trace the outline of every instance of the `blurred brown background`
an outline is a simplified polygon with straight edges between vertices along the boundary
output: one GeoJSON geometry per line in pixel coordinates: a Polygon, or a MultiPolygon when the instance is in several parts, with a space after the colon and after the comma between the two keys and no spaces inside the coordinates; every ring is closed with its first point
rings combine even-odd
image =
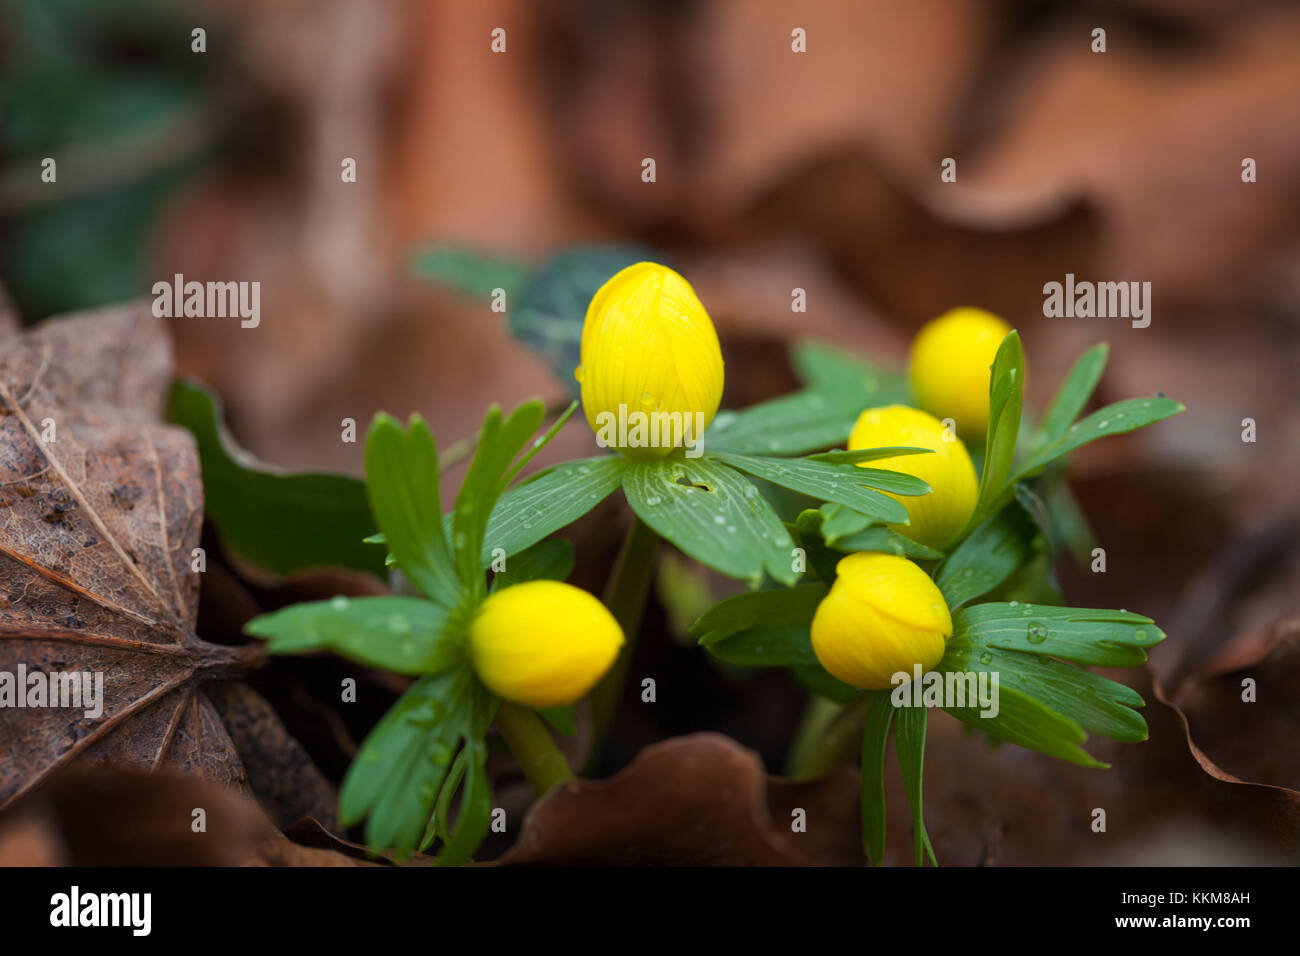
{"type": "MultiPolygon", "coordinates": [[[[535,264],[571,242],[632,239],[662,251],[693,283],[718,325],[727,362],[726,404],[737,408],[792,386],[785,349],[795,337],[827,338],[877,362],[900,363],[918,324],[957,304],[979,305],[1005,316],[1025,338],[1031,405],[1041,409],[1077,354],[1102,338],[1113,346],[1100,401],[1162,391],[1187,403],[1189,412],[1138,434],[1095,444],[1074,457],[1074,486],[1109,557],[1106,576],[1061,569],[1070,604],[1134,608],[1158,617],[1171,636],[1155,663],[1178,678],[1218,660],[1230,671],[1297,642],[1296,485],[1300,440],[1300,7],[1261,0],[1129,0],[1069,4],[1023,0],[667,0],[255,0],[183,4],[133,0],[108,7],[63,0],[11,0],[0,29],[3,80],[0,273],[26,320],[144,294],[158,278],[262,281],[262,326],[246,331],[230,320],[174,320],[178,369],[217,388],[236,437],[258,456],[280,465],[360,471],[360,447],[339,442],[339,420],[421,411],[445,444],[472,432],[487,404],[566,394],[540,361],[511,339],[487,304],[410,276],[410,253],[421,244],[459,245],[535,264]],[[1152,323],[1042,317],[1043,283],[1076,278],[1152,282],[1152,323]],[[59,156],[58,187],[36,179],[43,155],[59,156]],[[790,312],[792,288],[807,289],[808,313],[790,312]],[[207,29],[207,53],[191,53],[191,29],[207,29]],[[342,158],[357,160],[357,183],[340,182],[342,158]],[[956,183],[939,181],[944,157],[957,159],[956,183]],[[1256,160],[1258,182],[1241,182],[1243,158],[1256,160]],[[1257,421],[1258,442],[1240,441],[1245,417],[1257,421]],[[1095,27],[1106,29],[1107,52],[1090,51],[1095,27]],[[492,29],[506,30],[506,53],[490,50],[492,29]],[[793,29],[806,30],[807,53],[791,51],[793,29]],[[657,182],[642,182],[643,158],[655,159],[657,182]]],[[[744,699],[744,719],[710,706],[624,735],[622,757],[665,733],[719,726],[759,749],[774,768],[798,704],[762,683],[744,699]]],[[[1294,683],[1229,771],[1300,787],[1300,759],[1279,759],[1276,746],[1300,727],[1294,683]]],[[[587,453],[594,445],[580,418],[549,451],[553,458],[587,453]]],[[[1163,752],[1188,755],[1174,725],[1163,752]]],[[[588,530],[600,556],[615,540],[588,530]]]]}

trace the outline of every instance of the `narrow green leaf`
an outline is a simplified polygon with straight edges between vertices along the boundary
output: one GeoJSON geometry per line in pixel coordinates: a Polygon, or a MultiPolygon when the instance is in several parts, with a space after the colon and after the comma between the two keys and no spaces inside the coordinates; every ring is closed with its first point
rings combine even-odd
{"type": "Polygon", "coordinates": [[[951,611],[991,591],[1004,581],[1031,556],[1035,527],[1019,504],[1014,502],[1008,504],[968,535],[939,568],[936,581],[951,611]]]}
{"type": "Polygon", "coordinates": [[[801,380],[808,386],[828,394],[844,396],[848,404],[858,406],[858,413],[867,408],[909,402],[910,389],[906,375],[874,366],[851,355],[841,345],[805,340],[796,344],[791,352],[791,361],[801,380]]]}
{"type": "Polygon", "coordinates": [[[432,246],[417,250],[411,260],[411,270],[414,275],[446,284],[469,296],[486,299],[492,296],[497,288],[504,289],[510,296],[529,276],[528,268],[516,262],[467,249],[448,246],[432,246]]]}
{"type": "Polygon", "coordinates": [[[463,657],[459,629],[450,625],[446,607],[418,598],[391,596],[353,598],[337,597],[332,600],[298,604],[254,618],[244,626],[245,633],[267,640],[267,651],[277,654],[299,654],[327,650],[354,662],[406,675],[434,674],[446,670],[463,657]]]}
{"type": "Polygon", "coordinates": [[[467,768],[457,817],[434,863],[439,867],[458,866],[469,861],[487,833],[491,815],[491,792],[486,771],[487,748],[481,739],[466,740],[467,768]]]}
{"type": "Polygon", "coordinates": [[[812,647],[808,625],[797,627],[758,626],[707,645],[706,649],[713,657],[731,664],[754,667],[807,667],[818,662],[812,647]]]}
{"type": "Polygon", "coordinates": [[[896,709],[895,743],[906,796],[913,820],[915,848],[915,864],[921,867],[927,854],[933,865],[938,865],[923,819],[923,796],[922,787],[925,740],[929,708],[909,706],[896,709]]]}
{"type": "Polygon", "coordinates": [[[968,528],[976,527],[998,508],[1008,493],[1008,482],[1013,464],[1022,410],[1024,369],[1020,339],[1017,332],[1012,331],[1004,338],[995,357],[990,378],[990,407],[985,447],[985,455],[977,501],[968,528]]]}
{"type": "Polygon", "coordinates": [[[837,576],[837,566],[843,554],[826,546],[822,534],[822,526],[825,519],[822,511],[818,509],[806,509],[799,514],[792,530],[805,553],[807,565],[820,580],[828,585],[833,583],[837,576]]]}
{"type": "MultiPolygon", "coordinates": [[[[834,465],[802,459],[779,459],[723,454],[717,454],[712,457],[746,473],[824,501],[837,502],[859,512],[897,523],[909,521],[906,509],[898,501],[867,486],[882,484],[882,478],[868,474],[859,476],[860,472],[875,472],[879,475],[891,475],[898,480],[912,477],[849,465],[834,465]]],[[[891,479],[888,484],[909,489],[906,494],[925,494],[930,487],[917,479],[895,482],[891,479]]]]}
{"type": "Polygon", "coordinates": [[[506,472],[529,438],[540,426],[544,413],[543,403],[536,400],[519,405],[504,422],[500,410],[495,405],[490,409],[483,423],[476,452],[465,477],[453,511],[453,548],[461,584],[474,598],[482,598],[486,588],[481,559],[485,544],[485,532],[493,509],[504,487],[506,472]]]}
{"type": "Polygon", "coordinates": [[[842,505],[833,502],[829,502],[820,506],[819,510],[824,517],[820,529],[821,533],[826,543],[833,546],[840,540],[863,531],[877,523],[878,519],[862,514],[842,505]]]}
{"type": "Polygon", "coordinates": [[[545,539],[526,549],[507,561],[505,570],[498,573],[493,578],[491,590],[495,592],[516,584],[537,580],[564,581],[574,566],[574,551],[571,543],[563,539],[545,539]]]}
{"type": "Polygon", "coordinates": [[[203,482],[205,514],[216,529],[224,546],[252,564],[279,575],[314,566],[346,567],[386,577],[383,552],[362,541],[376,530],[363,482],[346,475],[313,472],[285,473],[259,462],[237,446],[224,428],[220,403],[211,392],[194,382],[178,381],[170,391],[167,419],[186,428],[193,434],[198,448],[203,482]]]}
{"type": "Polygon", "coordinates": [[[873,694],[868,711],[864,729],[861,765],[862,782],[861,791],[862,835],[864,848],[872,865],[880,865],[883,860],[886,834],[886,812],[884,778],[884,765],[890,725],[895,713],[889,693],[881,691],[873,694]]]}
{"type": "Polygon", "coordinates": [[[830,675],[820,664],[816,663],[805,667],[796,667],[791,669],[796,678],[809,692],[841,704],[850,704],[862,695],[862,691],[847,684],[830,675]]]}
{"type": "Polygon", "coordinates": [[[506,474],[501,486],[502,491],[532,460],[544,447],[550,443],[572,416],[580,404],[575,399],[558,417],[549,429],[541,436],[536,439],[530,449],[516,461],[506,474]]]}
{"type": "Polygon", "coordinates": [[[447,821],[449,816],[451,801],[464,779],[469,759],[469,751],[462,747],[451,764],[434,806],[434,811],[418,848],[421,853],[427,851],[437,839],[447,840],[448,835],[447,821]]]}
{"type": "Polygon", "coordinates": [[[1092,441],[1105,436],[1126,433],[1172,416],[1185,410],[1185,405],[1167,398],[1154,397],[1129,399],[1104,407],[1067,428],[1061,437],[1032,454],[1016,473],[1015,481],[1030,476],[1049,463],[1092,441]]]}
{"type": "Polygon", "coordinates": [[[806,455],[806,460],[819,461],[834,464],[857,464],[868,461],[919,454],[934,454],[933,449],[904,446],[892,446],[845,451],[847,450],[838,450],[806,455]]]}
{"type": "Polygon", "coordinates": [[[762,494],[744,477],[724,465],[706,458],[692,459],[676,458],[630,463],[624,473],[623,487],[630,506],[647,525],[693,558],[729,576],[759,585],[765,571],[781,583],[792,584],[800,577],[793,564],[794,541],[762,494]]]}
{"type": "Polygon", "coordinates": [[[1060,438],[1085,407],[1104,371],[1108,356],[1108,345],[1103,342],[1092,347],[1083,353],[1071,369],[1044,416],[1031,442],[1031,447],[1036,448],[1052,443],[1060,438]]]}
{"type": "Polygon", "coordinates": [[[943,553],[913,540],[888,528],[873,525],[860,532],[838,539],[833,546],[837,550],[853,553],[866,551],[886,553],[904,557],[914,560],[936,560],[943,557],[943,553]]]}
{"type": "Polygon", "coordinates": [[[477,681],[467,664],[439,675],[422,677],[395,704],[365,740],[344,779],[340,794],[340,820],[346,827],[366,819],[366,843],[374,850],[394,848],[400,857],[408,854],[420,843],[437,796],[458,743],[472,720],[477,681]]]}
{"type": "Polygon", "coordinates": [[[440,504],[437,450],[432,434],[420,416],[412,416],[409,433],[389,416],[380,413],[371,425],[365,446],[366,486],[371,508],[389,550],[399,566],[416,586],[430,598],[451,607],[458,602],[461,590],[443,532],[440,504]]]}

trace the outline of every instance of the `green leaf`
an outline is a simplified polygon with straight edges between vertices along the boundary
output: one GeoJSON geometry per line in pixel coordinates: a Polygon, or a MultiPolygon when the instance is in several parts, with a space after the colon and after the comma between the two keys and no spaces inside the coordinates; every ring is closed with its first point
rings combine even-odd
{"type": "Polygon", "coordinates": [[[763,626],[750,629],[706,646],[707,651],[714,657],[730,664],[754,667],[807,667],[818,662],[812,647],[808,625],[787,627],[763,626]]]}
{"type": "Polygon", "coordinates": [[[411,259],[411,272],[418,277],[433,280],[449,285],[470,297],[489,299],[497,288],[502,288],[510,295],[527,279],[530,269],[518,263],[466,249],[448,246],[432,246],[417,250],[411,259]]]}
{"type": "Polygon", "coordinates": [[[1004,338],[995,357],[990,378],[990,407],[983,465],[977,503],[967,528],[976,527],[1000,506],[1007,492],[1019,432],[1023,395],[1023,356],[1018,332],[1012,331],[1004,338]]]}
{"type": "Polygon", "coordinates": [[[925,741],[928,716],[928,707],[905,706],[897,708],[895,731],[895,744],[906,795],[913,819],[916,865],[921,867],[927,854],[933,866],[938,864],[923,819],[923,802],[922,785],[925,741]]]}
{"type": "Polygon", "coordinates": [[[505,487],[507,471],[528,440],[539,428],[544,415],[543,403],[536,400],[519,405],[504,422],[500,410],[495,405],[489,410],[480,432],[477,448],[458,495],[453,513],[453,550],[461,584],[474,599],[480,599],[486,591],[482,559],[485,543],[484,539],[491,512],[505,487]]]}
{"type": "Polygon", "coordinates": [[[906,375],[874,366],[847,353],[842,346],[807,340],[796,344],[791,353],[791,360],[800,379],[809,387],[833,395],[843,395],[848,405],[856,404],[858,413],[867,408],[909,402],[910,390],[906,375]]]}
{"type": "Polygon", "coordinates": [[[850,704],[862,695],[862,691],[838,680],[817,663],[804,667],[792,667],[792,672],[800,682],[809,692],[841,704],[850,704]]]}
{"type": "Polygon", "coordinates": [[[670,541],[688,555],[726,575],[760,585],[766,570],[775,580],[791,585],[800,577],[793,567],[794,541],[762,494],[744,477],[724,465],[706,458],[694,459],[674,458],[630,463],[624,472],[623,487],[628,501],[635,513],[662,537],[670,541]]]}
{"type": "Polygon", "coordinates": [[[689,633],[703,646],[707,647],[725,639],[755,628],[768,627],[801,627],[807,629],[818,606],[829,590],[826,584],[818,583],[803,583],[793,587],[739,594],[722,600],[707,611],[691,626],[689,633]]]}
{"type": "Polygon", "coordinates": [[[829,502],[820,506],[819,510],[824,516],[819,530],[827,544],[833,546],[843,539],[863,531],[877,523],[878,519],[862,514],[842,505],[833,502],[829,502]]]}
{"type": "Polygon", "coordinates": [[[806,509],[797,516],[793,530],[800,546],[804,549],[808,565],[815,575],[828,585],[833,583],[837,576],[837,566],[842,554],[827,547],[822,536],[822,527],[825,519],[822,511],[818,509],[806,509]]]}
{"type": "Polygon", "coordinates": [[[1031,556],[1035,527],[1019,504],[1014,502],[1007,505],[968,535],[939,568],[935,579],[951,611],[955,611],[966,603],[991,591],[1004,581],[1031,556]]]}
{"type": "MultiPolygon", "coordinates": [[[[898,501],[868,486],[882,483],[882,479],[867,473],[871,472],[900,479],[911,478],[900,474],[848,465],[834,465],[803,459],[778,459],[722,454],[715,454],[710,456],[746,473],[824,501],[837,502],[862,513],[895,523],[907,523],[907,511],[898,501]]],[[[929,486],[916,478],[906,482],[895,482],[890,478],[889,485],[908,488],[907,494],[923,494],[929,492],[929,486]]]]}
{"type": "Polygon", "coordinates": [[[438,839],[446,840],[449,835],[447,823],[450,812],[450,803],[465,777],[469,760],[469,751],[462,747],[451,764],[434,806],[434,810],[418,848],[422,854],[438,839]]]}
{"type": "Polygon", "coordinates": [[[871,526],[860,532],[838,539],[833,547],[838,550],[846,552],[878,552],[896,555],[915,560],[936,560],[943,557],[943,553],[913,540],[888,528],[876,526],[871,526]]]}
{"type": "Polygon", "coordinates": [[[751,406],[740,411],[724,410],[717,413],[705,433],[702,447],[708,451],[779,455],[796,455],[845,443],[863,407],[845,395],[832,395],[810,388],[751,406]]]}
{"type": "Polygon", "coordinates": [[[933,449],[904,446],[891,446],[847,451],[843,450],[834,450],[805,456],[807,460],[818,461],[834,464],[854,464],[874,460],[920,454],[934,454],[933,449]]]}
{"type": "Polygon", "coordinates": [[[482,559],[485,566],[490,565],[493,548],[501,548],[507,556],[517,554],[581,517],[606,498],[621,484],[627,460],[617,454],[600,457],[570,461],[531,478],[505,492],[494,507],[485,533],[482,559]]]}
{"type": "Polygon", "coordinates": [[[574,563],[574,551],[571,543],[563,539],[545,539],[519,553],[506,563],[506,569],[493,577],[491,590],[495,592],[516,584],[537,580],[564,581],[572,570],[574,563]]]}
{"type": "Polygon", "coordinates": [[[1146,740],[1148,734],[1145,721],[1134,709],[1145,705],[1138,693],[1125,685],[1055,659],[994,648],[981,648],[960,642],[947,650],[940,670],[955,670],[964,673],[998,673],[1000,697],[1005,686],[1026,694],[1051,710],[1072,720],[1088,732],[1127,742],[1146,740]]]}
{"type": "Polygon", "coordinates": [[[509,330],[513,336],[545,361],[559,381],[575,396],[580,392],[574,373],[581,361],[581,335],[589,303],[601,286],[623,268],[641,261],[661,261],[655,252],[645,247],[625,243],[574,247],[558,254],[528,281],[516,297],[517,302],[507,311],[509,330]]]}
{"type": "Polygon", "coordinates": [[[260,463],[236,446],[223,427],[219,401],[208,391],[196,383],[180,381],[173,386],[168,403],[167,419],[188,429],[195,437],[201,464],[206,514],[228,549],[253,564],[280,575],[311,566],[340,566],[368,572],[385,579],[384,553],[362,541],[375,530],[364,483],[348,476],[324,473],[283,473],[260,463]]]}
{"type": "Polygon", "coordinates": [[[449,623],[447,608],[419,598],[382,596],[355,598],[337,597],[332,600],[299,604],[255,618],[245,625],[245,633],[267,640],[267,651],[277,654],[299,654],[329,650],[351,661],[405,675],[435,674],[446,670],[463,657],[460,630],[449,623]]]}
{"type": "Polygon", "coordinates": [[[1085,407],[1104,371],[1108,356],[1108,345],[1103,341],[1084,352],[1071,369],[1044,416],[1031,442],[1031,447],[1037,448],[1051,443],[1060,438],[1085,407]]]}
{"type": "MultiPolygon", "coordinates": [[[[1046,705],[1009,684],[999,684],[997,716],[983,717],[978,707],[943,707],[949,714],[995,739],[1004,741],[1085,767],[1101,768],[1108,766],[1096,760],[1079,746],[1086,740],[1086,733],[1076,721],[1055,712],[1046,705]]],[[[937,669],[941,672],[971,670],[969,657],[961,656],[961,650],[950,647],[948,653],[937,669]]]]}
{"type": "Polygon", "coordinates": [[[439,490],[438,457],[433,435],[419,415],[412,417],[409,433],[395,419],[381,413],[371,425],[365,446],[366,485],[372,511],[384,536],[385,543],[402,571],[427,597],[451,607],[458,603],[461,589],[443,531],[439,490]]]}
{"type": "Polygon", "coordinates": [[[1165,634],[1148,618],[1126,611],[1070,608],[1010,603],[988,603],[960,609],[953,616],[954,633],[950,645],[961,643],[980,648],[996,648],[1064,659],[1087,665],[1111,667],[1132,667],[1147,661],[1145,649],[1163,641],[1165,634]]]}
{"type": "Polygon", "coordinates": [[[374,850],[393,848],[403,857],[417,846],[427,826],[436,799],[457,746],[472,727],[482,691],[468,664],[442,674],[420,678],[395,704],[365,740],[344,779],[340,793],[340,822],[347,827],[366,819],[365,837],[367,845],[374,850]]]}
{"type": "Polygon", "coordinates": [[[1015,476],[1015,481],[1030,476],[1049,463],[1092,441],[1105,436],[1126,433],[1172,416],[1185,410],[1185,405],[1167,398],[1152,397],[1125,400],[1102,408],[1067,428],[1060,438],[1035,452],[1023,464],[1015,476]]]}
{"type": "Polygon", "coordinates": [[[457,818],[435,860],[435,866],[442,867],[458,866],[468,861],[487,834],[492,810],[490,785],[487,778],[486,765],[487,747],[480,738],[467,740],[464,750],[468,755],[466,774],[457,818]]]}
{"type": "Polygon", "coordinates": [[[862,833],[864,849],[873,865],[881,865],[885,848],[886,828],[884,766],[889,729],[895,713],[889,693],[884,691],[873,693],[864,728],[861,765],[862,784],[861,789],[862,833]]]}

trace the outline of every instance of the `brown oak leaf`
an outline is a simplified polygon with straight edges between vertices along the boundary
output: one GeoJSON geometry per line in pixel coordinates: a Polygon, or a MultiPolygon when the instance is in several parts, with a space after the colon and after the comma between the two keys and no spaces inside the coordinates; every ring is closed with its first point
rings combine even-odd
{"type": "MultiPolygon", "coordinates": [[[[240,750],[258,756],[257,763],[284,761],[302,769],[301,804],[315,809],[328,785],[257,695],[249,690],[210,697],[207,682],[238,677],[257,661],[261,646],[225,646],[204,641],[194,632],[200,583],[191,563],[201,530],[203,499],[196,447],[187,431],[163,424],[158,416],[171,380],[171,350],[162,326],[144,302],[50,321],[30,332],[0,341],[0,754],[0,809],[64,766],[77,762],[126,768],[182,771],[247,790],[250,782],[240,750]],[[33,689],[53,674],[102,676],[101,715],[82,705],[24,706],[42,701],[33,689]]],[[[283,794],[271,801],[280,820],[295,814],[283,794]]]]}

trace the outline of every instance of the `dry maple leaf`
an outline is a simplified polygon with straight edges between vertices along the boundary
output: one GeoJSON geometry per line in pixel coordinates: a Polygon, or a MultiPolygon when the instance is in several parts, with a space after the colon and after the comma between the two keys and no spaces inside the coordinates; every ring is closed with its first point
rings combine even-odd
{"type": "Polygon", "coordinates": [[[246,789],[256,766],[281,763],[305,767],[302,803],[319,803],[323,778],[254,691],[228,683],[215,698],[204,691],[204,683],[243,674],[261,653],[260,646],[232,647],[205,642],[194,633],[200,582],[190,563],[200,535],[203,502],[197,453],[189,432],[162,424],[158,417],[171,377],[170,349],[163,329],[143,303],[49,321],[34,331],[0,340],[0,674],[103,674],[102,716],[87,718],[84,707],[0,707],[0,809],[59,769],[75,761],[151,770],[172,769],[246,789]]]}

